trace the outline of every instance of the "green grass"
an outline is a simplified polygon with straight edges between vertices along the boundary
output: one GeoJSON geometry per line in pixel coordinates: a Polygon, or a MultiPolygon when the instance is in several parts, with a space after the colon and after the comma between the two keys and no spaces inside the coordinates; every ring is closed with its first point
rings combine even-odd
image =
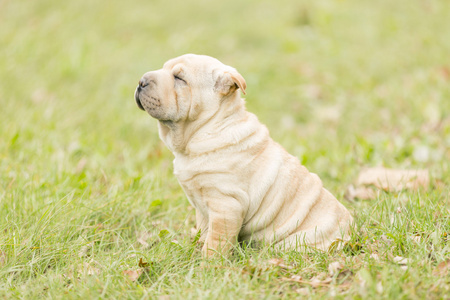
{"type": "Polygon", "coordinates": [[[450,149],[450,2],[437,0],[361,1],[352,0],[288,1],[200,1],[193,4],[188,1],[24,1],[2,0],[0,8],[0,298],[69,298],[252,299],[288,299],[305,295],[312,298],[336,298],[448,299],[450,292],[450,275],[436,275],[436,265],[450,257],[450,242],[444,235],[450,233],[450,149]],[[168,59],[188,52],[211,55],[238,69],[247,81],[247,107],[269,127],[272,137],[323,179],[325,186],[349,208],[356,218],[352,244],[361,243],[360,251],[314,252],[276,252],[270,249],[237,248],[231,257],[204,262],[190,230],[194,225],[194,213],[172,173],[172,155],[159,140],[155,121],[136,107],[132,94],[141,75],[148,70],[157,69],[168,59]],[[429,190],[383,193],[375,200],[348,202],[343,196],[348,185],[353,183],[361,167],[380,165],[397,168],[425,168],[430,170],[432,181],[429,190]],[[333,275],[331,283],[315,288],[308,284],[286,280],[296,274],[308,283],[313,277],[327,277],[329,263],[338,261],[345,267],[340,275],[333,275]],[[147,263],[146,272],[135,282],[126,279],[122,271],[140,269],[139,260],[147,263]],[[395,256],[408,257],[407,270],[392,260],[395,256]],[[270,265],[271,258],[282,258],[290,268],[270,265]]]}

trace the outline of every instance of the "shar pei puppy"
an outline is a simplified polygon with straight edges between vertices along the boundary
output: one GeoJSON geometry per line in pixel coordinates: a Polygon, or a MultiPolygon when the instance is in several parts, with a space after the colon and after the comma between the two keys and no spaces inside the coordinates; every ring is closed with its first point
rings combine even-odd
{"type": "Polygon", "coordinates": [[[174,173],[196,212],[197,229],[201,231],[201,240],[205,242],[202,251],[205,257],[217,252],[225,253],[240,240],[262,241],[284,249],[298,249],[309,246],[325,250],[333,241],[348,239],[348,233],[352,218],[348,210],[325,188],[317,175],[308,171],[299,161],[271,138],[267,129],[254,114],[247,111],[239,90],[245,94],[246,83],[243,77],[234,69],[209,56],[188,54],[167,61],[162,69],[144,73],[134,94],[138,107],[157,120],[160,138],[174,155],[174,173]]]}

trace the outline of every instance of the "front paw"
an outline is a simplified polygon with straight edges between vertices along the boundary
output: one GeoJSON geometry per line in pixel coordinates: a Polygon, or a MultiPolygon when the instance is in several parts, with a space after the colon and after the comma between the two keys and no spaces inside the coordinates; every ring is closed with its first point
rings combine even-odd
{"type": "Polygon", "coordinates": [[[220,242],[216,241],[208,241],[208,239],[206,240],[202,248],[202,256],[206,258],[217,257],[223,256],[228,257],[232,252],[233,244],[228,241],[224,241],[220,242]]]}
{"type": "Polygon", "coordinates": [[[211,248],[210,249],[206,243],[205,243],[202,248],[202,256],[205,258],[209,258],[213,257],[218,256],[218,254],[217,250],[211,248]]]}

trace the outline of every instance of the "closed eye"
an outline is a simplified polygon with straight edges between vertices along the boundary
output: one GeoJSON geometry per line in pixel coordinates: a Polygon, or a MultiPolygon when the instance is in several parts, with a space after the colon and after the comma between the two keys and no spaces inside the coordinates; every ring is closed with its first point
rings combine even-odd
{"type": "Polygon", "coordinates": [[[186,81],[180,77],[176,75],[174,75],[174,79],[177,80],[181,81],[185,83],[186,83],[186,81]]]}

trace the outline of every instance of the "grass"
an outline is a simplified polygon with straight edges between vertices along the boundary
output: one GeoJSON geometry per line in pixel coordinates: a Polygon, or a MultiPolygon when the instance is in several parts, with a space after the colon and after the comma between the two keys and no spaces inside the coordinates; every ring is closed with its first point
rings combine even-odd
{"type": "Polygon", "coordinates": [[[450,172],[450,4],[446,1],[355,1],[227,1],[218,3],[179,1],[22,1],[2,0],[0,4],[0,211],[0,298],[51,298],[268,299],[300,297],[443,299],[450,296],[450,278],[446,269],[439,274],[437,265],[449,258],[450,208],[449,190],[450,172]],[[172,172],[172,155],[159,140],[155,121],[135,107],[133,92],[139,78],[146,71],[160,68],[167,59],[189,52],[211,55],[238,69],[247,81],[247,106],[269,127],[272,137],[322,178],[326,187],[350,209],[356,221],[351,244],[356,248],[330,253],[314,252],[276,252],[270,249],[237,248],[231,257],[204,262],[189,229],[194,225],[194,214],[172,172]],[[430,170],[432,182],[428,190],[381,193],[377,199],[349,202],[342,197],[362,167],[380,165],[397,168],[425,168],[430,170]],[[331,282],[315,287],[310,284],[313,277],[324,282],[332,262],[341,262],[343,269],[331,277],[331,282]],[[128,280],[122,271],[147,269],[137,281],[128,280]],[[406,267],[395,262],[396,255],[409,259],[406,267]],[[285,264],[273,264],[272,258],[282,258],[285,264]]]}

